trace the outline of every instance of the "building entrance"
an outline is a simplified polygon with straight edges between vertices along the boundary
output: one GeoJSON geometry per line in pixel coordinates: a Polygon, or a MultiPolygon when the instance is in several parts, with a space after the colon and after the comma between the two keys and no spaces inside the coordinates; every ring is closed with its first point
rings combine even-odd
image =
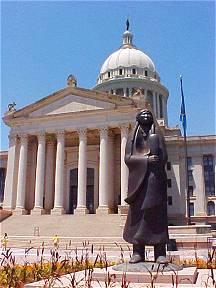
{"type": "MultiPolygon", "coordinates": [[[[73,214],[77,206],[77,202],[78,182],[78,169],[76,168],[70,170],[70,178],[69,197],[69,213],[72,214],[73,214]]],[[[87,178],[86,197],[86,206],[89,211],[90,215],[91,214],[95,213],[94,200],[94,169],[92,168],[87,168],[87,178]]]]}

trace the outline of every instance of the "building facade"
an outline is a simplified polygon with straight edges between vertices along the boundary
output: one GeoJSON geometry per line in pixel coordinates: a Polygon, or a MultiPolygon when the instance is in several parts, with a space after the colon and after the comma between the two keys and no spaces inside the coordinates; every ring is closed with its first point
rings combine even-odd
{"type": "Polygon", "coordinates": [[[216,223],[215,207],[216,203],[215,186],[215,149],[216,139],[215,135],[203,136],[189,136],[187,143],[188,147],[187,170],[185,163],[185,144],[179,128],[168,127],[167,101],[169,94],[167,88],[161,84],[159,75],[152,60],[143,52],[133,45],[133,34],[127,29],[123,34],[123,43],[121,47],[107,58],[102,66],[97,80],[97,84],[92,90],[77,87],[76,79],[72,74],[68,78],[66,87],[38,101],[19,110],[11,109],[5,113],[3,120],[11,128],[9,136],[9,147],[8,152],[0,152],[0,200],[5,210],[9,210],[16,214],[50,214],[125,213],[127,206],[124,200],[127,194],[128,170],[124,162],[124,153],[128,135],[134,126],[136,113],[146,107],[151,109],[165,136],[168,153],[167,172],[169,224],[185,224],[187,215],[187,199],[186,178],[188,182],[189,205],[192,222],[197,223],[216,223]]]}

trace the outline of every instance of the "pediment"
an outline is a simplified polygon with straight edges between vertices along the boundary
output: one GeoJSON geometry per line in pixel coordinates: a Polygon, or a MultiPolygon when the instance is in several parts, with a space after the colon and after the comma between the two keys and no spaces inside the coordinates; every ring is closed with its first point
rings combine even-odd
{"type": "Polygon", "coordinates": [[[100,110],[115,110],[121,107],[135,106],[132,99],[111,94],[104,92],[81,88],[66,87],[47,96],[37,101],[18,110],[8,111],[4,114],[3,120],[7,125],[11,126],[21,121],[25,122],[31,120],[37,121],[37,119],[41,118],[45,118],[60,117],[70,115],[70,118],[74,114],[75,117],[77,117],[77,113],[85,113],[89,114],[93,111],[103,112],[100,110]]]}
{"type": "Polygon", "coordinates": [[[95,99],[88,98],[71,94],[63,97],[49,104],[47,104],[34,111],[29,114],[29,117],[34,117],[59,114],[84,111],[91,110],[107,109],[114,108],[115,104],[95,99]]]}

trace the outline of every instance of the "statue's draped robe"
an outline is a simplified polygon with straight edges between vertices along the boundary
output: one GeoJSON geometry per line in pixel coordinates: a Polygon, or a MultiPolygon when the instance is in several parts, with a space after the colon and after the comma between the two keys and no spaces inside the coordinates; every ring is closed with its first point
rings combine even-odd
{"type": "Polygon", "coordinates": [[[127,219],[124,230],[123,237],[126,241],[133,244],[152,245],[166,243],[168,242],[167,206],[167,178],[165,168],[165,164],[167,160],[167,154],[164,139],[164,137],[160,134],[151,133],[151,130],[147,136],[140,127],[139,127],[135,136],[130,135],[127,142],[125,154],[125,162],[129,169],[128,190],[128,196],[125,200],[129,205],[129,209],[127,219]],[[148,163],[148,157],[151,155],[155,155],[159,156],[159,162],[155,163],[148,163]],[[136,151],[140,143],[146,152],[141,155],[136,151]]]}

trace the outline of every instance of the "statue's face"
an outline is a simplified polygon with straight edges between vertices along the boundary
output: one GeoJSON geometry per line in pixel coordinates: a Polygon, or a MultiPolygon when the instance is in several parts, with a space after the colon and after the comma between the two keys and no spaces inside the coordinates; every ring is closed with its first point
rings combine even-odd
{"type": "Polygon", "coordinates": [[[152,113],[150,111],[144,110],[144,111],[140,113],[137,117],[137,119],[138,123],[142,126],[151,125],[154,123],[152,113]]]}

